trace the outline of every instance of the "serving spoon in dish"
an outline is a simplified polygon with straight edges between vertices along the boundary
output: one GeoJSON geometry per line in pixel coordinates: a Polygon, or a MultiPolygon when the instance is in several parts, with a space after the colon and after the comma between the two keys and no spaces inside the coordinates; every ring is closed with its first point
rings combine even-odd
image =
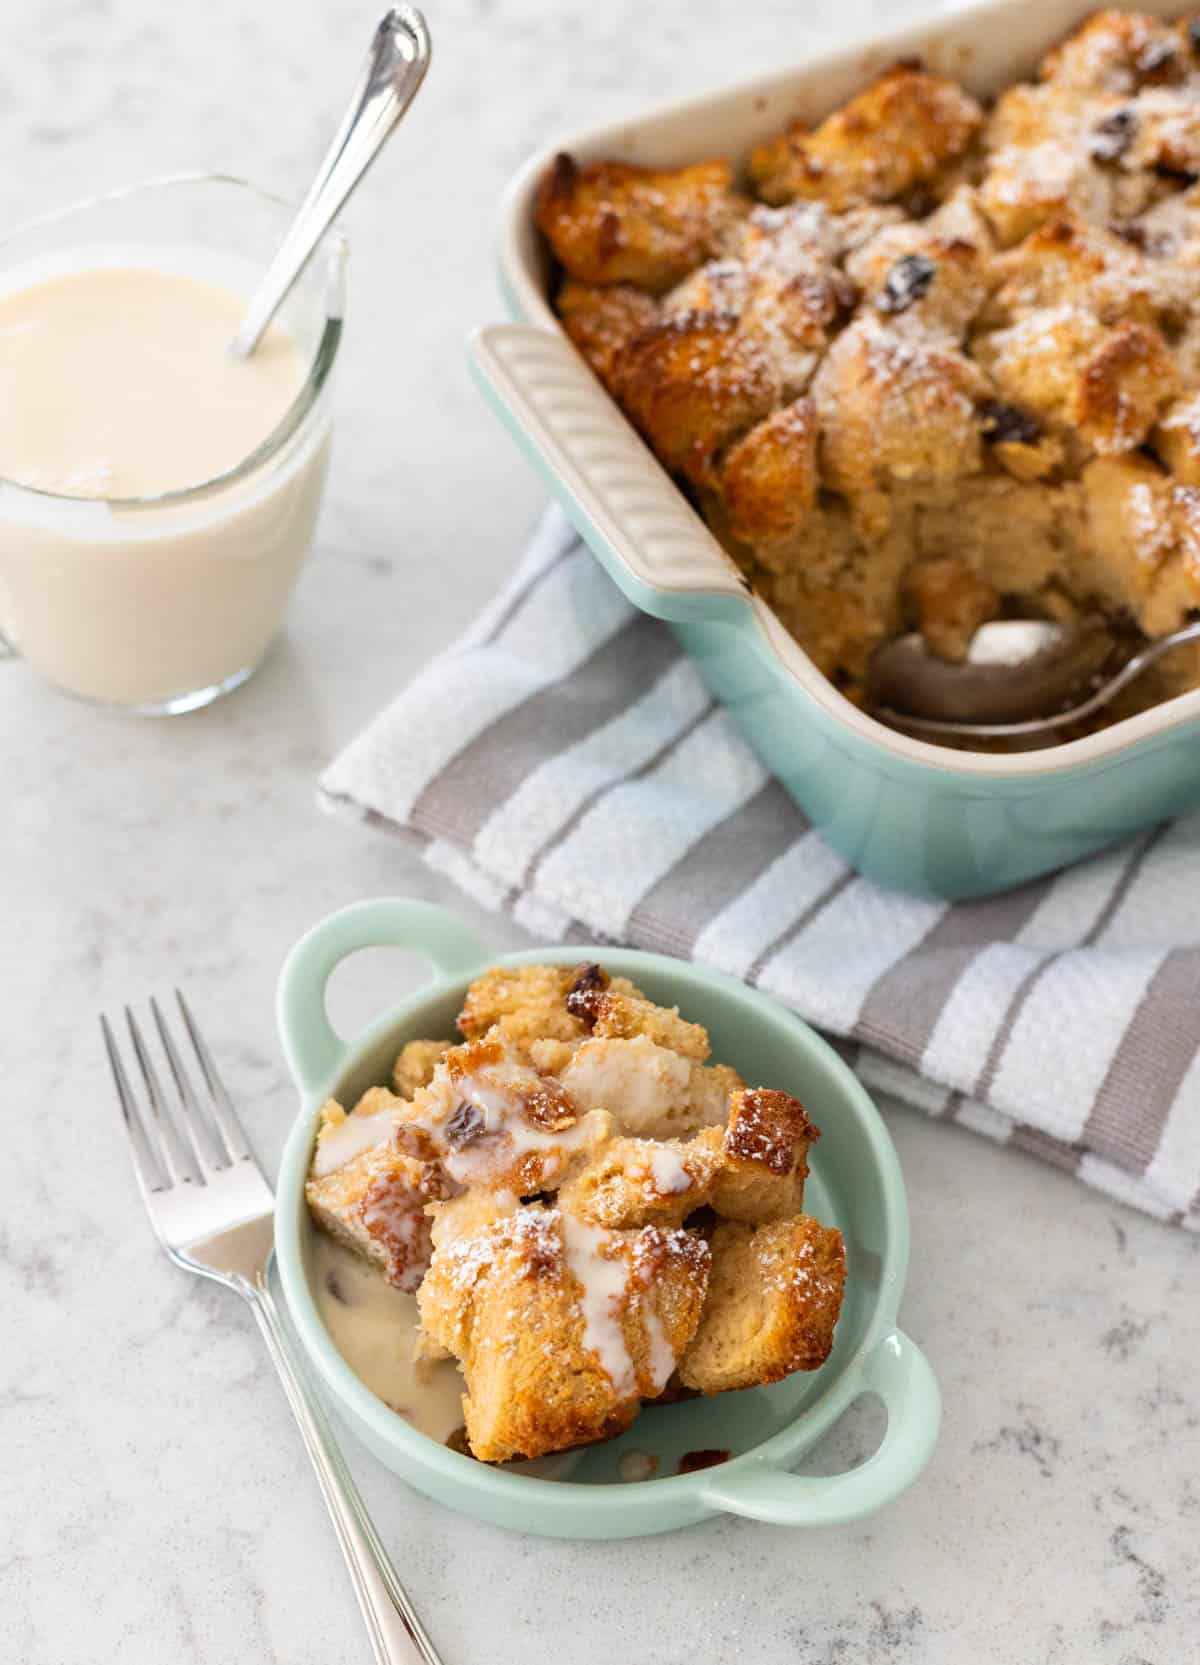
{"type": "Polygon", "coordinates": [[[376,28],[365,64],[346,114],[292,224],[254,291],[230,349],[236,358],[251,356],[267,327],[331,225],[416,96],[431,59],[431,42],[425,19],[417,8],[403,5],[386,13],[376,28]]]}
{"type": "Polygon", "coordinates": [[[1184,643],[1200,641],[1200,621],[1195,621],[1128,654],[1118,636],[1094,616],[1070,626],[1044,620],[1001,620],[985,624],[976,631],[963,661],[955,663],[931,654],[920,633],[911,633],[884,644],[875,652],[868,678],[868,708],[882,720],[911,732],[965,739],[1037,736],[1083,720],[1104,708],[1151,665],[1184,643]]]}

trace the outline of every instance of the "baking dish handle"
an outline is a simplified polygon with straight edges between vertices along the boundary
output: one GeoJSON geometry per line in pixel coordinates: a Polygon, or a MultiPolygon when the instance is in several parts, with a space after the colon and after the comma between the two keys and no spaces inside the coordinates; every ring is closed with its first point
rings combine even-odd
{"type": "Polygon", "coordinates": [[[559,498],[569,517],[616,583],[641,611],[676,622],[730,618],[748,611],[748,590],[740,573],[569,342],[548,330],[520,325],[493,325],[474,332],[468,345],[472,369],[486,396],[559,498]]]}
{"type": "Polygon", "coordinates": [[[276,998],[277,1023],[287,1064],[295,1082],[305,1096],[312,1095],[337,1074],[350,1047],[332,1028],[326,1009],[326,987],[335,968],[349,955],[369,947],[400,946],[422,953],[444,979],[466,978],[488,960],[488,949],[453,913],[424,901],[396,898],[382,898],[355,903],[329,916],[312,928],[292,949],[281,971],[276,998]]]}
{"type": "Polygon", "coordinates": [[[824,1526],[852,1521],[875,1511],[904,1491],[917,1477],[931,1456],[940,1426],[941,1400],[937,1380],[923,1353],[904,1332],[893,1330],[875,1345],[862,1366],[858,1392],[877,1392],[887,1411],[887,1427],[878,1450],[861,1466],[837,1476],[796,1476],[765,1462],[714,1469],[701,1495],[705,1504],[723,1511],[779,1525],[824,1526]]]}

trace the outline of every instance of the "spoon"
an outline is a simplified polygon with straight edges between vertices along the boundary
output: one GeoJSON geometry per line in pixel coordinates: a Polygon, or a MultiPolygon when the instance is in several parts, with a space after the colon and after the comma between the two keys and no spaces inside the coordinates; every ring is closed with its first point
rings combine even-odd
{"type": "Polygon", "coordinates": [[[238,358],[251,356],[268,325],[327,231],[418,92],[431,59],[431,43],[424,17],[415,7],[403,6],[389,11],[378,25],[350,106],[301,207],[254,293],[230,349],[238,358]]]}
{"type": "Polygon", "coordinates": [[[953,664],[930,653],[919,633],[906,635],[883,645],[874,655],[868,679],[869,706],[879,718],[916,733],[966,738],[1027,736],[1050,732],[1086,718],[1100,710],[1158,659],[1183,643],[1200,641],[1200,620],[1144,645],[1113,668],[1120,651],[1117,637],[1094,616],[1070,627],[1044,620],[1005,620],[984,624],[973,636],[965,661],[953,664]]]}

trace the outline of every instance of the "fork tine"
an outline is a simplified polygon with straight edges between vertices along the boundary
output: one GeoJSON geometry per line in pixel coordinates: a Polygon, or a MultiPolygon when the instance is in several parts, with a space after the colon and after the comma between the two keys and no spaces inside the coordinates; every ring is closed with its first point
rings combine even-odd
{"type": "Polygon", "coordinates": [[[177,987],[174,992],[184,1022],[189,1034],[201,1071],[210,1094],[213,1118],[219,1128],[226,1148],[234,1160],[256,1161],[244,1134],[229,1095],[221,1079],[211,1054],[192,1016],[181,991],[177,987]]]}
{"type": "Polygon", "coordinates": [[[156,1070],[131,1009],[126,1005],[125,1015],[133,1047],[143,1080],[161,1145],[166,1170],[173,1178],[187,1184],[204,1177],[198,1156],[191,1158],[172,1118],[156,1070]]]}
{"type": "Polygon", "coordinates": [[[108,1058],[129,1140],[135,1175],[144,1197],[150,1193],[170,1189],[171,1179],[154,1150],[129,1081],[107,1017],[101,1014],[100,1022],[108,1058]]]}
{"type": "Polygon", "coordinates": [[[188,1129],[190,1141],[205,1172],[213,1167],[224,1168],[231,1165],[232,1159],[225,1147],[219,1131],[204,1112],[166,1024],[156,998],[151,997],[150,1007],[180,1102],[181,1118],[188,1129]],[[207,1161],[200,1149],[202,1141],[209,1154],[207,1161]],[[199,1136],[203,1129],[203,1142],[199,1136]]]}

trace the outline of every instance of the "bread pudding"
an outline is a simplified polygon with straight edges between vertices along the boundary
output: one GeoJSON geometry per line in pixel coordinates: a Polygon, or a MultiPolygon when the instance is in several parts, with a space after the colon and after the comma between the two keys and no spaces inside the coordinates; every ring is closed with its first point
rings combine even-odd
{"type": "MultiPolygon", "coordinates": [[[[1003,617],[1040,617],[1069,624],[1098,614],[1128,640],[1162,637],[1200,610],[1200,12],[1171,24],[1139,13],[1099,12],[1045,57],[1032,81],[1011,86],[988,106],[914,60],[892,66],[816,127],[797,123],[742,158],[664,169],[559,156],[540,182],[535,217],[554,260],[555,306],[569,338],[703,515],[729,555],[821,670],[855,703],[867,704],[871,658],[882,643],[913,629],[939,659],[961,661],[979,625],[1003,617]]],[[[1103,714],[1109,722],[1200,683],[1200,648],[1179,648],[1143,676],[1103,714]]]]}
{"type": "Polygon", "coordinates": [[[747,1086],[732,1068],[710,1062],[707,1031],[597,966],[528,966],[491,969],[469,986],[458,1022],[460,1041],[411,1041],[396,1058],[392,1088],[372,1087],[349,1113],[332,1100],[324,1107],[306,1190],[312,1220],[385,1284],[417,1296],[419,1358],[456,1361],[463,1379],[461,1447],[482,1461],[499,1462],[568,1450],[624,1432],[647,1402],[768,1384],[823,1363],[831,1349],[846,1275],[842,1235],[802,1212],[809,1148],[820,1135],[798,1100],[781,1090],[747,1086]]]}

